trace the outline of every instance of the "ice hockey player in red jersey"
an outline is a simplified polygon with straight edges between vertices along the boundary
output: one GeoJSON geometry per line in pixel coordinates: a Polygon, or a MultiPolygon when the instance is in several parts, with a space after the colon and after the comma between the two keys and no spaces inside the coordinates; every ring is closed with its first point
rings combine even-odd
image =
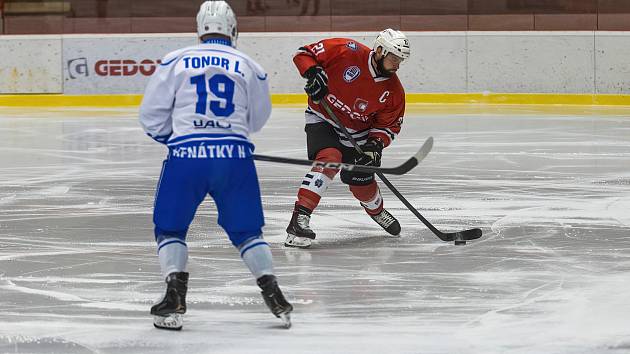
{"type": "MultiPolygon", "coordinates": [[[[300,48],[293,60],[299,72],[307,81],[305,90],[309,97],[306,118],[307,150],[309,159],[330,162],[339,162],[380,166],[383,149],[388,146],[401,130],[405,106],[404,90],[396,74],[400,64],[411,55],[409,43],[403,32],[387,29],[379,33],[372,49],[351,39],[339,38],[326,39],[300,48]],[[360,146],[364,153],[360,154],[354,149],[351,143],[319,102],[324,100],[333,112],[360,146]]],[[[309,225],[311,214],[339,170],[314,168],[305,175],[298,193],[292,217],[288,227],[285,247],[309,248],[316,235],[309,225]]],[[[400,224],[384,207],[380,191],[373,174],[359,173],[341,170],[340,177],[371,218],[392,235],[400,234],[400,224]]]]}

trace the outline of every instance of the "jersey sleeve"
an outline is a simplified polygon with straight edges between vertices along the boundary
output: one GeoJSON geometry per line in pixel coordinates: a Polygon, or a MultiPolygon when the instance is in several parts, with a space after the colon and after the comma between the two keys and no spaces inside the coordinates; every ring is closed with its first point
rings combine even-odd
{"type": "Polygon", "coordinates": [[[253,133],[260,131],[268,120],[272,109],[269,90],[269,83],[268,76],[264,69],[259,65],[252,61],[250,65],[252,69],[252,73],[248,80],[248,106],[247,119],[249,131],[253,133]]]}
{"type": "Polygon", "coordinates": [[[165,144],[172,133],[172,115],[176,92],[173,74],[174,61],[178,58],[167,55],[151,77],[145,91],[143,99],[140,108],[139,119],[142,127],[147,135],[159,142],[165,144]]]}
{"type": "Polygon", "coordinates": [[[331,60],[341,54],[345,49],[347,44],[350,40],[338,38],[331,39],[327,39],[314,43],[300,47],[297,53],[294,55],[293,60],[301,76],[303,76],[306,70],[315,65],[319,65],[325,68],[327,67],[331,60]]]}
{"type": "Polygon", "coordinates": [[[377,113],[370,130],[368,136],[378,138],[383,141],[385,148],[392,143],[392,142],[400,132],[403,121],[405,106],[405,95],[401,85],[400,84],[397,93],[391,99],[391,104],[387,105],[385,109],[377,113]]]}

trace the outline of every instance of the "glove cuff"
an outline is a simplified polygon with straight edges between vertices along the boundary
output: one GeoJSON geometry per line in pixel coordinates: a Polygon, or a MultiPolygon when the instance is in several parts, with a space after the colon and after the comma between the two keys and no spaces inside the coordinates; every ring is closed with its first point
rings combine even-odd
{"type": "Polygon", "coordinates": [[[319,71],[320,71],[324,69],[322,67],[318,65],[313,65],[315,66],[312,66],[305,71],[303,77],[309,79],[313,78],[319,71]]]}
{"type": "Polygon", "coordinates": [[[383,150],[385,145],[383,141],[380,138],[376,137],[370,137],[367,139],[367,143],[371,143],[377,146],[379,148],[377,149],[383,150]]]}

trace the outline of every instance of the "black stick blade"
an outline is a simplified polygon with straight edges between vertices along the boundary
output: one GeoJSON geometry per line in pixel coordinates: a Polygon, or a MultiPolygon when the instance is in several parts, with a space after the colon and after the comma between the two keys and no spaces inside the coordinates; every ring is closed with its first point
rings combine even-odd
{"type": "Polygon", "coordinates": [[[455,241],[465,241],[477,239],[482,236],[482,230],[478,228],[471,229],[452,233],[444,233],[438,236],[442,241],[448,241],[446,242],[455,241]]]}

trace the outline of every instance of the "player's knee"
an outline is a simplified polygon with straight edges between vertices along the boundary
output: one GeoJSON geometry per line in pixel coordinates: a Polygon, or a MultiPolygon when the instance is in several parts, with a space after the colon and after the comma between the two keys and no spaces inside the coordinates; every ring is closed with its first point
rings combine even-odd
{"type": "Polygon", "coordinates": [[[364,185],[350,185],[349,188],[352,193],[356,199],[363,201],[372,199],[378,192],[378,187],[375,181],[373,179],[370,184],[364,185]]]}
{"type": "MultiPolygon", "coordinates": [[[[339,163],[342,162],[342,152],[336,148],[324,148],[317,153],[315,160],[327,162],[339,163]]],[[[327,176],[332,180],[339,170],[333,169],[322,169],[318,167],[313,169],[318,171],[316,172],[321,172],[327,176]]]]}
{"type": "Polygon", "coordinates": [[[157,243],[159,244],[163,242],[164,240],[169,239],[178,239],[182,241],[185,241],[187,233],[187,229],[175,231],[170,231],[164,230],[158,227],[155,227],[154,232],[155,238],[157,243]]]}
{"type": "Polygon", "coordinates": [[[324,148],[318,152],[316,156],[316,160],[320,161],[331,162],[337,162],[337,163],[342,161],[342,155],[341,151],[335,148],[324,148]]]}

